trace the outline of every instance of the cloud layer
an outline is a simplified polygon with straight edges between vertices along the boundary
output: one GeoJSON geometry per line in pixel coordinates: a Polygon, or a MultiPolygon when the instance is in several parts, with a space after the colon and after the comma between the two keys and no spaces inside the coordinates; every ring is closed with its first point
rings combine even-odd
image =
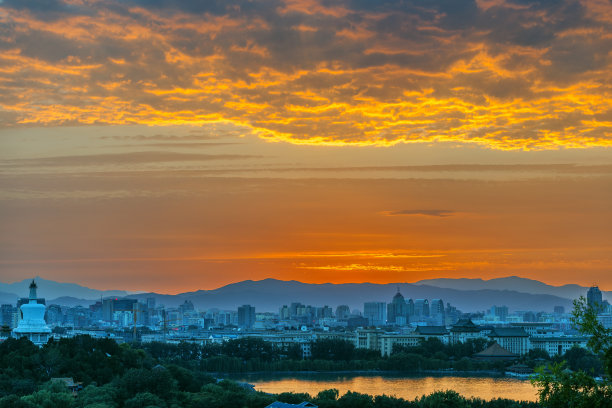
{"type": "Polygon", "coordinates": [[[498,149],[550,149],[612,145],[612,95],[610,82],[612,39],[612,5],[606,0],[572,1],[487,0],[383,1],[349,0],[332,2],[312,0],[218,1],[6,0],[0,4],[0,126],[83,124],[196,124],[233,122],[260,136],[294,143],[387,145],[401,142],[468,141],[498,149]]]}

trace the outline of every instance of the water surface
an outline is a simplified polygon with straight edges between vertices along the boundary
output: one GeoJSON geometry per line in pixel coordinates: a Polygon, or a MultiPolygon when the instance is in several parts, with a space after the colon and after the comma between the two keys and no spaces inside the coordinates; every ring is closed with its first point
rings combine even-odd
{"type": "Polygon", "coordinates": [[[305,392],[315,397],[319,391],[333,388],[338,389],[341,396],[349,390],[374,395],[390,395],[410,400],[436,391],[453,390],[466,397],[477,397],[488,400],[495,398],[503,398],[533,401],[537,401],[537,389],[527,380],[503,377],[457,376],[441,375],[413,376],[373,375],[353,374],[342,375],[325,373],[298,373],[290,375],[264,374],[243,375],[233,378],[239,381],[244,381],[255,385],[256,390],[271,393],[294,392],[305,392]]]}

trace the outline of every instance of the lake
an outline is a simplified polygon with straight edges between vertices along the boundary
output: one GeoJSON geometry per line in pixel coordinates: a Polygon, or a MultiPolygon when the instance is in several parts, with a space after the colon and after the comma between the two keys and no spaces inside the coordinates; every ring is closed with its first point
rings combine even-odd
{"type": "Polygon", "coordinates": [[[453,390],[466,397],[477,397],[488,400],[495,398],[503,398],[533,401],[537,401],[537,391],[528,380],[504,377],[437,375],[408,376],[353,374],[305,373],[285,374],[258,374],[231,376],[234,380],[247,382],[255,385],[255,390],[271,393],[294,392],[306,392],[315,397],[319,391],[333,388],[338,389],[342,396],[347,390],[374,395],[380,395],[385,394],[412,400],[423,395],[427,395],[435,391],[453,390]]]}

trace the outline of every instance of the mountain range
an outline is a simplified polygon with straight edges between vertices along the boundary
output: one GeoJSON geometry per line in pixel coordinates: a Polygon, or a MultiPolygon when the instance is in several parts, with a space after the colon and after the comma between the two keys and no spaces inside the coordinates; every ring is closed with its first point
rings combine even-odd
{"type": "MultiPolygon", "coordinates": [[[[37,292],[39,297],[49,299],[53,299],[66,296],[84,300],[99,300],[101,297],[112,296],[124,297],[132,293],[122,290],[101,290],[93,289],[73,283],[67,283],[44,279],[40,277],[34,278],[38,286],[37,292]]],[[[0,299],[4,300],[5,296],[23,297],[27,297],[29,293],[29,288],[32,278],[28,278],[21,281],[10,283],[4,283],[0,282],[0,299]]]]}
{"type": "Polygon", "coordinates": [[[499,290],[509,290],[534,294],[547,294],[571,299],[575,299],[586,294],[587,289],[589,288],[574,284],[568,284],[560,286],[552,286],[536,280],[513,276],[508,277],[489,279],[491,280],[461,278],[455,279],[442,278],[427,280],[422,280],[415,283],[419,285],[429,285],[444,288],[463,290],[478,290],[482,289],[499,290]]]}
{"type": "MultiPolygon", "coordinates": [[[[173,308],[186,301],[191,301],[197,308],[204,309],[214,308],[235,310],[239,305],[246,304],[254,305],[258,311],[277,311],[280,306],[294,302],[317,306],[328,305],[332,307],[345,303],[353,309],[362,309],[364,302],[373,301],[390,302],[398,288],[405,298],[426,298],[430,300],[437,298],[450,303],[465,312],[484,310],[494,305],[507,305],[510,311],[519,310],[552,311],[555,306],[562,306],[569,311],[572,306],[572,300],[587,293],[588,288],[575,285],[551,286],[539,281],[517,277],[508,277],[488,280],[476,279],[435,279],[409,283],[376,284],[372,283],[316,284],[268,279],[257,281],[248,280],[230,284],[211,290],[200,290],[173,295],[153,293],[131,293],[120,290],[100,291],[72,283],[63,283],[37,278],[39,296],[47,298],[47,304],[53,303],[70,306],[91,304],[102,297],[112,296],[134,298],[143,300],[150,297],[155,298],[157,303],[173,308]]],[[[15,303],[17,298],[27,296],[30,279],[10,284],[0,283],[0,302],[5,303],[15,303]]],[[[603,292],[605,298],[612,299],[612,292],[603,292]]]]}

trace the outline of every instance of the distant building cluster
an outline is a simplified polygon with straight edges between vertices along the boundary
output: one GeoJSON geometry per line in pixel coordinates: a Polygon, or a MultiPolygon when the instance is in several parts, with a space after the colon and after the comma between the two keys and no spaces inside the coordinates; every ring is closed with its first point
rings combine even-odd
{"type": "MultiPolygon", "coordinates": [[[[26,337],[36,344],[43,345],[51,337],[71,336],[86,333],[96,336],[113,337],[119,341],[165,341],[170,342],[189,341],[202,343],[219,342],[246,336],[258,337],[282,347],[298,344],[305,358],[310,357],[310,345],[313,340],[325,338],[346,340],[354,343],[356,347],[379,351],[383,355],[389,355],[395,346],[418,346],[424,339],[435,338],[446,344],[462,343],[470,339],[482,338],[493,341],[496,346],[479,353],[478,358],[499,358],[523,355],[533,349],[545,350],[552,356],[564,353],[572,347],[585,347],[588,339],[576,332],[562,306],[555,307],[553,313],[547,313],[524,310],[509,311],[506,305],[493,305],[484,312],[466,314],[440,299],[406,299],[398,290],[389,303],[378,301],[364,302],[362,310],[351,310],[348,305],[339,305],[334,309],[328,305],[313,306],[295,302],[280,307],[278,313],[257,313],[255,307],[247,304],[239,306],[236,310],[220,310],[215,308],[199,311],[189,299],[177,307],[169,308],[157,304],[153,296],[142,301],[130,298],[105,298],[87,307],[46,306],[45,299],[37,298],[37,284],[32,280],[29,297],[20,299],[16,305],[0,305],[1,329],[0,340],[9,336],[26,337]]],[[[598,287],[594,286],[587,291],[587,304],[596,311],[599,320],[608,328],[612,327],[611,306],[603,297],[598,287]]]]}

